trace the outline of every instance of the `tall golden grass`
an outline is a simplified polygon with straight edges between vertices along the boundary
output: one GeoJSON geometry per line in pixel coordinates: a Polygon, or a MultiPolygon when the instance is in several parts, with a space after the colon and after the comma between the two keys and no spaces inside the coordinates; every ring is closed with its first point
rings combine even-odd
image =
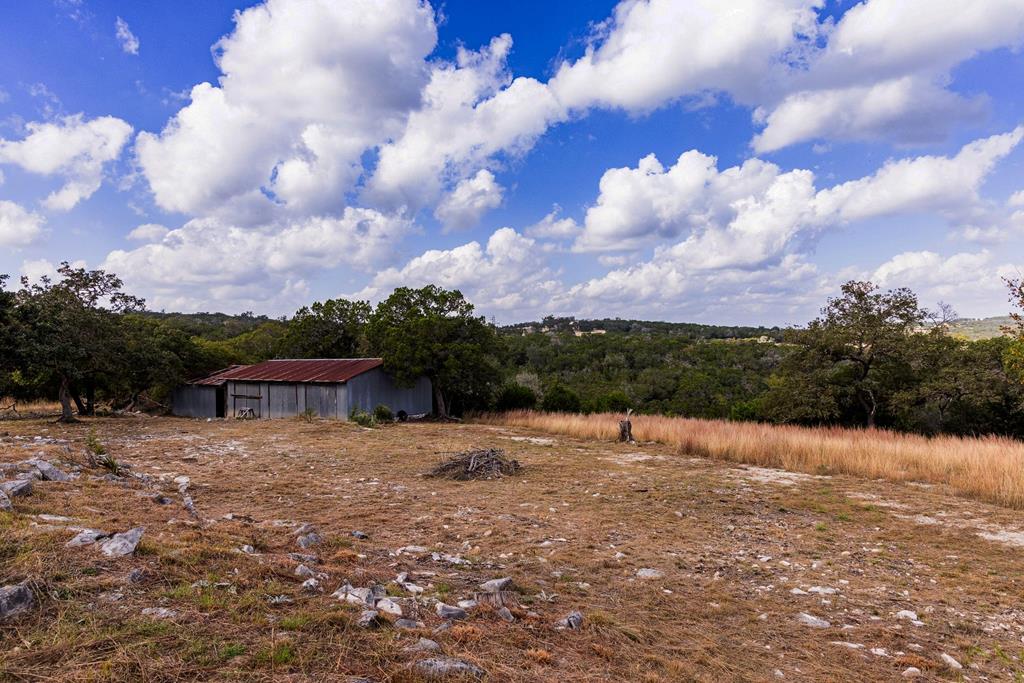
{"type": "MultiPolygon", "coordinates": [[[[654,441],[677,447],[683,453],[813,474],[846,474],[898,482],[911,481],[945,485],[961,495],[1018,509],[1024,509],[1024,443],[1010,439],[990,436],[973,438],[947,436],[927,437],[875,429],[815,428],[655,416],[632,416],[633,434],[640,441],[654,441]]],[[[481,417],[482,422],[542,430],[546,432],[587,439],[615,440],[621,414],[596,414],[586,415],[516,411],[481,417]]]]}

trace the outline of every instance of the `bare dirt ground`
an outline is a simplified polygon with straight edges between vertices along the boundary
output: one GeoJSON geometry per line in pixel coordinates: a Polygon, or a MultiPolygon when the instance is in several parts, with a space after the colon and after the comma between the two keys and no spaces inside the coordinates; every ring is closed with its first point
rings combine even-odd
{"type": "Polygon", "coordinates": [[[395,424],[368,431],[348,423],[290,421],[198,421],[170,418],[107,418],[64,427],[41,420],[0,421],[0,464],[40,457],[80,477],[70,482],[37,481],[31,496],[13,498],[14,512],[0,513],[0,586],[28,580],[37,600],[31,612],[0,627],[0,680],[139,680],[424,681],[414,662],[433,657],[455,657],[478,666],[494,681],[861,681],[900,680],[910,666],[920,670],[919,680],[1021,680],[1024,628],[1024,522],[1018,512],[956,498],[935,487],[789,473],[686,457],[665,446],[599,443],[473,424],[395,424]],[[455,481],[423,477],[448,451],[502,447],[524,467],[518,475],[497,480],[455,481]],[[330,595],[345,582],[355,587],[383,586],[406,617],[422,622],[422,628],[400,629],[390,622],[371,630],[357,625],[362,609],[330,595]],[[470,599],[484,580],[512,577],[512,623],[482,605],[444,630],[433,603],[470,599]],[[64,547],[81,527],[120,532],[138,525],[146,530],[134,555],[109,559],[92,546],[64,547]],[[138,477],[115,477],[84,465],[89,431],[138,477]],[[315,554],[320,591],[304,589],[295,552],[315,554]],[[298,548],[294,531],[309,523],[324,540],[306,550],[298,548]],[[573,609],[584,616],[579,630],[555,627],[573,609]],[[185,475],[198,518],[182,507],[181,477],[185,475]],[[395,579],[402,572],[424,591],[417,599],[395,579]],[[437,642],[438,651],[411,650],[423,637],[437,642]]]}

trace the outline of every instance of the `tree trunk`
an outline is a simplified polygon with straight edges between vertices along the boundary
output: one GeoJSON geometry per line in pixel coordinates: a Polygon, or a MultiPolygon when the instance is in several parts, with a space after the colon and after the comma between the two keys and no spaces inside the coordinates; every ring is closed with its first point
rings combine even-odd
{"type": "Polygon", "coordinates": [[[61,417],[57,420],[60,422],[75,422],[76,420],[73,414],[71,406],[71,395],[69,389],[69,383],[67,377],[62,377],[59,392],[59,398],[62,408],[61,417]]]}
{"type": "Polygon", "coordinates": [[[95,388],[91,381],[87,384],[86,391],[86,414],[91,416],[95,414],[95,388]]]}
{"type": "Polygon", "coordinates": [[[76,389],[69,392],[75,404],[79,416],[87,414],[86,407],[82,400],[80,395],[76,389]]]}
{"type": "Polygon", "coordinates": [[[619,441],[632,444],[636,442],[633,438],[631,429],[632,427],[630,417],[633,409],[628,409],[626,415],[626,419],[619,421],[619,441]]]}
{"type": "Polygon", "coordinates": [[[436,380],[433,383],[434,396],[436,405],[437,416],[441,419],[447,419],[448,415],[444,397],[440,387],[436,380]]]}

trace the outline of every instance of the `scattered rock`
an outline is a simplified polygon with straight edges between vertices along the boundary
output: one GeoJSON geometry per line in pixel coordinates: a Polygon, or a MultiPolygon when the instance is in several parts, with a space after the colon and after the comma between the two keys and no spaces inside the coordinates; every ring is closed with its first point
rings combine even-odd
{"type": "Polygon", "coordinates": [[[495,613],[503,620],[510,623],[517,621],[515,617],[512,613],[507,607],[500,607],[495,613]]]}
{"type": "Polygon", "coordinates": [[[370,538],[369,535],[364,532],[358,530],[354,530],[351,535],[355,538],[361,540],[367,540],[370,538]]]}
{"type": "Polygon", "coordinates": [[[401,618],[396,620],[393,624],[396,628],[408,630],[413,630],[423,628],[426,626],[421,622],[410,619],[401,618]]]}
{"type": "Polygon", "coordinates": [[[364,610],[361,613],[356,623],[358,627],[368,629],[378,628],[385,623],[376,610],[364,610]]]}
{"type": "Polygon", "coordinates": [[[292,560],[304,563],[319,564],[320,560],[318,556],[313,554],[293,553],[289,553],[288,556],[292,560]]]}
{"type": "Polygon", "coordinates": [[[583,621],[583,614],[579,611],[574,611],[570,613],[556,624],[556,628],[564,629],[577,630],[581,628],[583,621]]]}
{"type": "Polygon", "coordinates": [[[839,593],[838,589],[827,587],[814,586],[809,589],[808,593],[823,595],[833,595],[839,593]]]}
{"type": "Polygon", "coordinates": [[[956,659],[946,653],[941,653],[940,657],[945,664],[950,668],[954,670],[960,670],[964,667],[956,659]]]}
{"type": "Polygon", "coordinates": [[[369,588],[356,588],[346,583],[331,596],[350,603],[368,606],[373,606],[375,602],[375,596],[373,591],[369,588]]]}
{"type": "Polygon", "coordinates": [[[509,577],[503,577],[501,578],[493,579],[480,584],[480,589],[486,592],[496,592],[506,590],[512,583],[512,579],[509,577]]]}
{"type": "Polygon", "coordinates": [[[383,598],[376,601],[375,608],[378,610],[394,616],[401,617],[403,616],[403,612],[401,606],[397,603],[389,598],[383,598]]]}
{"type": "Polygon", "coordinates": [[[445,657],[421,659],[412,665],[415,672],[429,681],[447,680],[464,678],[483,679],[487,673],[479,667],[465,660],[445,657]]]}
{"type": "Polygon", "coordinates": [[[99,548],[102,553],[109,557],[118,557],[132,554],[135,550],[144,532],[144,527],[136,527],[125,532],[115,534],[111,537],[101,543],[99,548]]]}
{"type": "Polygon", "coordinates": [[[33,487],[32,479],[19,479],[17,480],[0,482],[0,490],[11,498],[31,495],[33,487]]]}
{"type": "Polygon", "coordinates": [[[257,554],[255,549],[252,545],[247,544],[240,546],[239,551],[245,554],[257,554]]]}
{"type": "Polygon", "coordinates": [[[440,650],[440,646],[436,641],[425,638],[420,638],[417,643],[405,649],[411,652],[419,652],[436,651],[440,650]]]}
{"type": "Polygon", "coordinates": [[[855,650],[863,649],[864,645],[860,643],[857,643],[845,641],[831,641],[830,644],[837,646],[844,647],[848,649],[855,650]]]}
{"type": "Polygon", "coordinates": [[[39,474],[42,480],[49,481],[63,482],[70,481],[71,477],[67,474],[46,461],[36,458],[25,461],[25,464],[34,468],[39,474]]]}
{"type": "Polygon", "coordinates": [[[904,678],[916,678],[922,675],[921,669],[912,666],[905,669],[900,675],[904,678]]]}
{"type": "Polygon", "coordinates": [[[457,605],[458,607],[466,610],[473,609],[477,607],[479,603],[474,599],[466,599],[458,601],[457,605]]]}
{"type": "Polygon", "coordinates": [[[7,494],[0,490],[0,512],[8,512],[13,510],[13,506],[10,499],[7,494]]]}
{"type": "Polygon", "coordinates": [[[314,577],[315,573],[309,568],[304,564],[299,564],[295,570],[295,575],[300,577],[309,578],[314,577]]]}
{"type": "Polygon", "coordinates": [[[798,613],[798,620],[804,625],[815,628],[828,628],[832,625],[828,621],[806,613],[798,613]]]}
{"type": "Polygon", "coordinates": [[[314,531],[307,534],[302,535],[297,538],[297,543],[301,548],[306,549],[321,543],[323,539],[317,532],[314,531]]]}
{"type": "Polygon", "coordinates": [[[26,581],[22,583],[0,587],[0,623],[6,622],[31,609],[35,603],[35,598],[26,581]]]}
{"type": "Polygon", "coordinates": [[[128,583],[140,583],[145,577],[145,570],[138,568],[134,568],[128,573],[127,578],[128,583]]]}
{"type": "Polygon", "coordinates": [[[435,609],[437,614],[444,619],[453,620],[459,620],[468,618],[468,614],[464,609],[438,602],[435,609]]]}
{"type": "Polygon", "coordinates": [[[428,553],[429,549],[425,547],[416,545],[409,545],[397,549],[395,554],[407,554],[418,555],[428,553]]]}
{"type": "Polygon", "coordinates": [[[902,610],[897,612],[895,616],[898,619],[903,620],[918,621],[918,615],[914,612],[910,610],[902,610]]]}
{"type": "Polygon", "coordinates": [[[308,592],[315,592],[320,590],[320,583],[318,579],[314,578],[310,578],[302,583],[302,589],[308,592]]]}
{"type": "Polygon", "coordinates": [[[176,617],[177,613],[173,610],[161,607],[156,607],[154,608],[146,608],[141,611],[142,615],[152,617],[158,619],[170,619],[176,617]]]}
{"type": "Polygon", "coordinates": [[[66,547],[76,547],[93,544],[103,539],[109,538],[112,534],[104,531],[92,529],[84,529],[66,543],[66,547]]]}
{"type": "Polygon", "coordinates": [[[637,570],[636,575],[638,578],[646,580],[649,579],[659,579],[664,577],[664,573],[658,569],[648,568],[642,568],[637,570]]]}

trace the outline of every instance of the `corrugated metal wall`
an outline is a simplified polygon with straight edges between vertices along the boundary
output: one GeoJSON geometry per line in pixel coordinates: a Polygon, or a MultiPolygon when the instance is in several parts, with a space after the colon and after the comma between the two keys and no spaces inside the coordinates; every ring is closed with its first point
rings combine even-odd
{"type": "Polygon", "coordinates": [[[413,388],[399,387],[382,369],[378,368],[352,378],[348,383],[346,417],[355,408],[366,411],[371,411],[378,405],[382,404],[388,406],[395,413],[402,410],[411,415],[430,413],[432,409],[432,387],[428,378],[420,378],[413,388]]]}
{"type": "Polygon", "coordinates": [[[175,389],[172,394],[172,414],[187,417],[211,418],[217,416],[217,408],[216,404],[217,390],[216,386],[186,385],[175,389]]]}
{"type": "MultiPolygon", "coordinates": [[[[430,381],[422,377],[413,388],[398,387],[388,375],[378,368],[359,375],[343,384],[227,381],[226,386],[226,417],[237,417],[240,411],[251,410],[254,418],[280,418],[297,416],[310,407],[318,417],[347,420],[353,407],[369,412],[382,403],[396,413],[401,410],[413,415],[432,412],[432,391],[430,381]]],[[[217,413],[216,386],[185,385],[174,390],[172,408],[175,415],[191,417],[215,417],[217,413]]]]}

